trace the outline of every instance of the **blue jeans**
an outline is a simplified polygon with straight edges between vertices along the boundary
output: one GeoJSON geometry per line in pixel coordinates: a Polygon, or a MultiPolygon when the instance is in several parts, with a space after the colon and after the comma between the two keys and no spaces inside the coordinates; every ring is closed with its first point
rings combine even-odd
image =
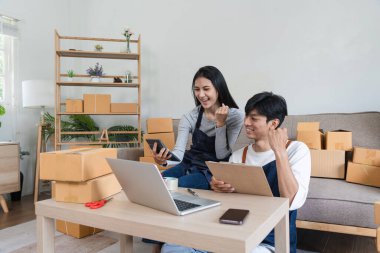
{"type": "MultiPolygon", "coordinates": [[[[209,182],[204,174],[199,170],[195,167],[191,167],[183,162],[179,164],[167,170],[166,170],[162,173],[163,177],[173,177],[178,178],[178,187],[191,188],[210,190],[210,186],[209,182]]],[[[208,171],[203,171],[206,173],[211,173],[208,171]]]]}

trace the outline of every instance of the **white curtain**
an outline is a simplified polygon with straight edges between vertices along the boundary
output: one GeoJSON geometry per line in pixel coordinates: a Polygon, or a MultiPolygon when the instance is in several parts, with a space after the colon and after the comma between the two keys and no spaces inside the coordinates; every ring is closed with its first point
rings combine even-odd
{"type": "Polygon", "coordinates": [[[5,141],[16,141],[20,139],[16,137],[16,132],[18,109],[20,88],[16,86],[15,78],[18,70],[17,65],[17,53],[19,33],[17,24],[18,20],[4,16],[0,14],[0,36],[2,36],[4,48],[2,48],[4,60],[4,95],[3,99],[0,103],[4,105],[6,109],[6,114],[1,117],[2,125],[0,129],[0,140],[5,141]]]}

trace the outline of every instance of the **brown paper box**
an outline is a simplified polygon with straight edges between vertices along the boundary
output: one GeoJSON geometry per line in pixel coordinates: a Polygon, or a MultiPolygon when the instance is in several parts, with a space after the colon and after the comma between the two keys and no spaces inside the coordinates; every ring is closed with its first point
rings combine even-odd
{"type": "Polygon", "coordinates": [[[111,112],[114,113],[138,113],[138,104],[136,103],[111,103],[111,112]]]}
{"type": "Polygon", "coordinates": [[[56,220],[56,230],[62,233],[72,236],[76,238],[82,238],[103,231],[100,229],[91,227],[74,223],[64,221],[60,220],[56,220]]]}
{"type": "Polygon", "coordinates": [[[354,163],[369,165],[376,166],[380,166],[380,150],[376,149],[370,149],[358,147],[354,147],[354,151],[353,160],[354,163]]]}
{"type": "Polygon", "coordinates": [[[144,157],[152,157],[152,152],[148,144],[145,140],[146,139],[161,139],[165,146],[171,150],[173,150],[175,144],[175,140],[174,133],[172,132],[170,133],[164,133],[148,134],[144,134],[143,139],[144,139],[143,143],[144,147],[144,157]]]}
{"type": "Polygon", "coordinates": [[[298,122],[297,125],[297,131],[319,131],[320,127],[320,122],[298,122]]]}
{"type": "Polygon", "coordinates": [[[121,187],[119,183],[114,174],[110,174],[103,176],[83,182],[67,182],[57,181],[53,182],[52,187],[54,194],[54,198],[56,201],[76,203],[83,203],[95,201],[107,198],[121,191],[121,187]]]}
{"type": "Polygon", "coordinates": [[[297,134],[297,140],[305,143],[309,148],[310,149],[315,149],[319,150],[323,148],[323,140],[324,134],[319,131],[298,131],[297,134]]]}
{"type": "Polygon", "coordinates": [[[100,148],[98,149],[88,149],[66,150],[41,153],[40,158],[40,179],[51,180],[77,182],[85,181],[111,173],[112,171],[105,159],[106,157],[111,158],[117,158],[117,149],[109,148],[100,148]]]}
{"type": "Polygon", "coordinates": [[[346,181],[365,185],[380,187],[380,167],[367,165],[353,163],[349,162],[348,164],[347,171],[346,181]]]}
{"type": "Polygon", "coordinates": [[[160,165],[159,165],[155,162],[153,157],[140,157],[139,160],[140,162],[151,163],[155,164],[161,172],[162,171],[168,169],[168,167],[164,167],[160,165]]]}
{"type": "Polygon", "coordinates": [[[326,149],[329,150],[345,150],[347,151],[352,150],[352,132],[343,130],[338,130],[334,131],[328,131],[326,134],[326,149]]]}
{"type": "Polygon", "coordinates": [[[83,100],[79,99],[66,99],[66,112],[75,113],[82,113],[83,111],[83,100]]]}
{"type": "Polygon", "coordinates": [[[311,158],[311,177],[337,178],[344,179],[345,175],[345,151],[339,150],[310,150],[311,158]]]}
{"type": "Polygon", "coordinates": [[[155,133],[166,133],[173,132],[173,122],[172,118],[149,118],[151,119],[147,119],[146,124],[147,128],[147,132],[148,134],[155,133]]]}
{"type": "Polygon", "coordinates": [[[84,99],[84,113],[110,113],[111,95],[109,94],[85,94],[83,95],[84,99]]]}

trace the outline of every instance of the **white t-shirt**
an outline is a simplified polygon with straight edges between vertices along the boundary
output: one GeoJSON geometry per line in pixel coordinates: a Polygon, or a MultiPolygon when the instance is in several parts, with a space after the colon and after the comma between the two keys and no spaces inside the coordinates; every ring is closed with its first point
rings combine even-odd
{"type": "MultiPolygon", "coordinates": [[[[309,185],[311,172],[311,161],[310,152],[308,148],[304,143],[296,141],[292,141],[287,149],[289,159],[289,163],[292,171],[299,186],[298,190],[296,194],[290,207],[290,210],[294,210],[300,208],[304,203],[306,199],[308,192],[309,185]]],[[[251,144],[248,148],[246,159],[246,164],[250,165],[259,166],[263,166],[269,163],[275,159],[275,153],[271,150],[263,152],[254,152],[251,144]]],[[[234,151],[229,160],[229,161],[233,163],[242,163],[242,156],[244,148],[234,151]]]]}

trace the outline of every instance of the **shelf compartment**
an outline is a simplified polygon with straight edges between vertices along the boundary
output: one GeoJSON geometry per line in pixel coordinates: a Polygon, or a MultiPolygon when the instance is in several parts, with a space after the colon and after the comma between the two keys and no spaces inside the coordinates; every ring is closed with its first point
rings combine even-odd
{"type": "Polygon", "coordinates": [[[57,115],[141,115],[138,113],[76,113],[60,112],[62,113],[57,113],[57,115]]]}
{"type": "Polygon", "coordinates": [[[122,83],[104,82],[74,82],[76,81],[70,82],[61,81],[57,82],[57,85],[64,86],[78,86],[89,87],[87,86],[94,87],[125,87],[134,88],[139,87],[139,84],[137,83],[122,83]]]}
{"type": "Polygon", "coordinates": [[[139,60],[139,54],[131,53],[127,53],[107,52],[96,52],[92,51],[66,50],[59,50],[61,51],[56,51],[57,55],[63,57],[67,57],[88,58],[95,58],[116,59],[122,59],[139,60]]]}
{"type": "Polygon", "coordinates": [[[92,142],[59,142],[56,144],[61,145],[90,145],[94,144],[95,145],[112,144],[139,144],[139,142],[137,141],[119,142],[112,141],[108,142],[104,142],[94,141],[92,142]]]}
{"type": "MultiPolygon", "coordinates": [[[[93,135],[100,134],[103,132],[101,131],[74,131],[72,132],[61,132],[61,135],[93,135]]],[[[108,134],[138,134],[138,131],[108,131],[108,134]]]]}

